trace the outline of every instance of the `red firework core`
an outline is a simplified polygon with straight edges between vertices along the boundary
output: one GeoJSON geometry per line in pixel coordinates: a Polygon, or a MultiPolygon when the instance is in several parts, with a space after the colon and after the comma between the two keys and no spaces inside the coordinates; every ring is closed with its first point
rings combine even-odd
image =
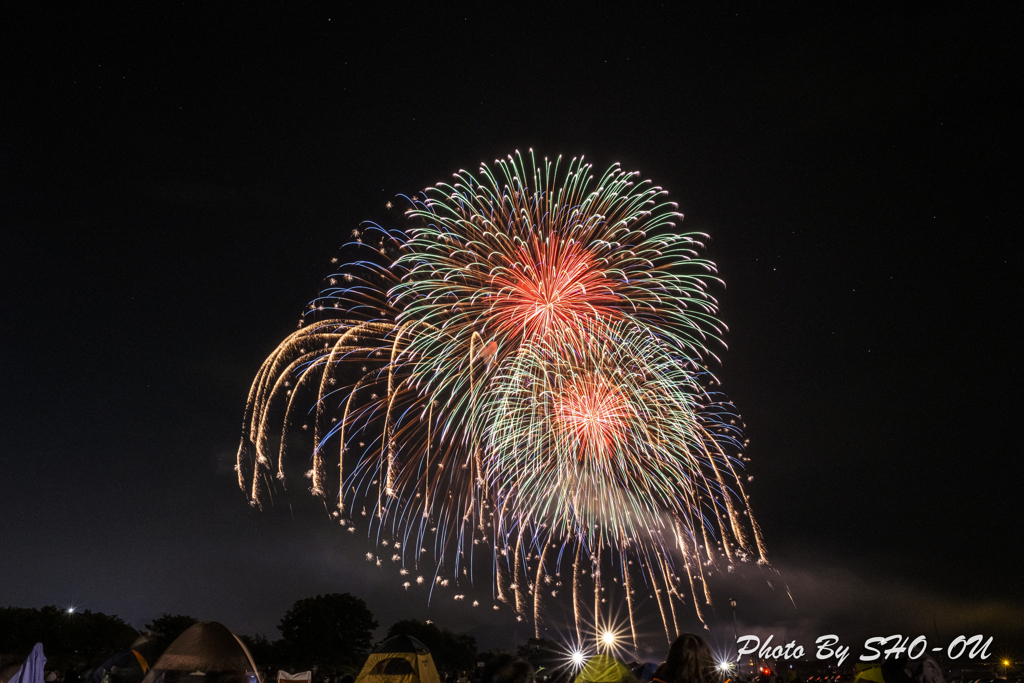
{"type": "Polygon", "coordinates": [[[600,456],[614,448],[614,444],[624,439],[631,414],[628,402],[619,389],[602,377],[589,375],[574,379],[564,385],[555,402],[555,420],[560,430],[579,441],[579,455],[581,460],[586,453],[600,456]]]}
{"type": "Polygon", "coordinates": [[[553,235],[548,241],[520,248],[507,267],[496,271],[491,278],[491,285],[496,293],[489,299],[498,328],[507,335],[522,331],[527,337],[546,336],[552,331],[575,336],[585,322],[599,316],[616,318],[620,315],[617,306],[621,302],[615,291],[617,283],[607,277],[589,252],[577,243],[559,245],[553,235]]]}

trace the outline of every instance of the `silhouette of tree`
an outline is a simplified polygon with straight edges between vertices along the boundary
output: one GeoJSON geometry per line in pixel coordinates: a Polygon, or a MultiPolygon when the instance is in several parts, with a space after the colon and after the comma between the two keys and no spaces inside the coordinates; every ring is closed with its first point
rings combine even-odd
{"type": "Polygon", "coordinates": [[[64,671],[71,669],[80,670],[97,666],[118,651],[129,647],[139,635],[138,631],[116,616],[92,612],[88,610],[71,612],[56,606],[46,606],[38,609],[10,607],[0,609],[0,652],[24,656],[28,654],[36,642],[42,643],[49,666],[64,671]]]}
{"type": "Polygon", "coordinates": [[[257,634],[252,636],[242,635],[237,636],[245,644],[257,667],[262,669],[273,670],[282,667],[278,666],[281,659],[282,641],[271,642],[264,635],[257,634]]]}
{"type": "Polygon", "coordinates": [[[347,593],[319,595],[297,601],[281,620],[279,628],[283,636],[285,655],[290,663],[300,669],[308,669],[316,665],[321,672],[336,672],[357,667],[363,663],[370,646],[373,632],[378,625],[364,601],[347,593]]]}
{"type": "Polygon", "coordinates": [[[523,645],[518,647],[517,655],[530,662],[536,669],[553,669],[564,663],[563,649],[557,642],[544,638],[531,638],[523,645]]]}

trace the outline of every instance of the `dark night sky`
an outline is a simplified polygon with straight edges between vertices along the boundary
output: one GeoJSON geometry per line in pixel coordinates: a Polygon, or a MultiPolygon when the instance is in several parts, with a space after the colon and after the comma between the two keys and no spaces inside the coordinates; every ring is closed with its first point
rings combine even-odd
{"type": "MultiPolygon", "coordinates": [[[[141,624],[163,612],[191,614],[276,638],[276,622],[294,600],[321,592],[349,591],[367,600],[383,627],[402,617],[430,618],[457,631],[487,623],[510,624],[511,615],[400,593],[397,571],[383,572],[362,561],[370,542],[343,532],[299,492],[262,514],[249,508],[231,472],[248,385],[261,363],[316,294],[346,233],[365,219],[386,220],[385,202],[519,149],[569,157],[584,154],[600,168],[616,160],[667,188],[687,216],[686,228],[710,233],[709,251],[728,287],[716,292],[729,330],[719,377],[749,427],[753,503],[781,579],[723,577],[717,597],[739,596],[741,629],[801,635],[923,633],[944,643],[963,632],[996,635],[996,644],[1024,655],[1024,585],[1021,581],[1021,191],[1021,7],[1013,4],[929,4],[920,15],[883,6],[791,12],[725,2],[706,12],[627,4],[589,10],[478,4],[462,9],[394,9],[356,15],[324,3],[290,3],[280,14],[194,3],[108,14],[79,3],[40,14],[6,15],[0,49],[0,483],[0,605],[78,604],[141,624]]],[[[715,637],[731,631],[731,615],[721,606],[711,623],[715,637]]],[[[644,623],[655,636],[661,625],[648,604],[644,623]]],[[[474,590],[489,605],[489,588],[474,590]]]]}

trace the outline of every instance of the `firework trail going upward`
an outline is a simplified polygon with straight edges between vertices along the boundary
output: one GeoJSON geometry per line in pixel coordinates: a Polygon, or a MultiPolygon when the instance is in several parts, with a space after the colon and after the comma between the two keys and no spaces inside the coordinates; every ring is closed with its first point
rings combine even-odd
{"type": "Polygon", "coordinates": [[[329,462],[337,462],[336,517],[350,529],[365,515],[370,536],[403,538],[397,558],[419,564],[431,544],[438,574],[431,591],[469,578],[474,553],[492,552],[496,599],[540,624],[545,583],[559,578],[564,557],[571,563],[573,609],[576,621],[602,622],[603,572],[617,572],[633,610],[632,561],[653,588],[667,637],[678,630],[675,603],[690,594],[699,619],[698,583],[710,605],[704,566],[753,558],[766,563],[764,544],[739,475],[743,457],[739,415],[710,388],[718,384],[706,366],[724,330],[707,287],[716,281],[714,264],[700,257],[703,235],[677,232],[682,216],[660,188],[614,166],[596,180],[583,160],[538,163],[531,151],[528,165],[518,153],[475,174],[464,171],[410,199],[402,230],[370,224],[352,233],[365,258],[346,265],[308,309],[303,324],[266,359],[250,390],[238,456],[239,484],[257,507],[285,476],[286,434],[298,417],[293,403],[308,405],[313,441],[311,493],[326,498],[329,462]],[[580,571],[590,570],[595,589],[594,612],[587,617],[580,596],[580,571]],[[275,465],[270,443],[279,438],[275,465]]]}

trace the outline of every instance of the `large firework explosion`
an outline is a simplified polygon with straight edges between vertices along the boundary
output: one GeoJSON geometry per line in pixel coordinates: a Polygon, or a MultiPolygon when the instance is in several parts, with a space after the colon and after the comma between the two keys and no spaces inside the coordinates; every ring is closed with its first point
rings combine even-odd
{"type": "Polygon", "coordinates": [[[333,515],[352,531],[365,521],[369,536],[404,566],[433,566],[432,590],[472,579],[474,557],[488,556],[494,604],[507,603],[539,631],[546,596],[557,595],[563,565],[569,573],[577,639],[607,623],[605,588],[616,584],[624,593],[634,645],[633,598],[642,585],[656,600],[667,638],[679,630],[675,607],[689,595],[702,622],[701,602],[712,604],[704,574],[720,562],[765,561],[764,546],[738,472],[743,458],[739,420],[730,404],[710,389],[718,383],[705,365],[724,330],[707,287],[716,280],[714,265],[700,257],[703,235],[677,232],[682,216],[660,188],[614,166],[596,180],[584,161],[538,163],[531,152],[527,162],[518,154],[410,197],[402,229],[366,224],[352,233],[361,258],[345,265],[308,309],[303,322],[265,361],[250,390],[238,460],[239,484],[258,506],[285,476],[287,432],[301,418],[313,437],[311,491],[337,507],[333,515]]]}

